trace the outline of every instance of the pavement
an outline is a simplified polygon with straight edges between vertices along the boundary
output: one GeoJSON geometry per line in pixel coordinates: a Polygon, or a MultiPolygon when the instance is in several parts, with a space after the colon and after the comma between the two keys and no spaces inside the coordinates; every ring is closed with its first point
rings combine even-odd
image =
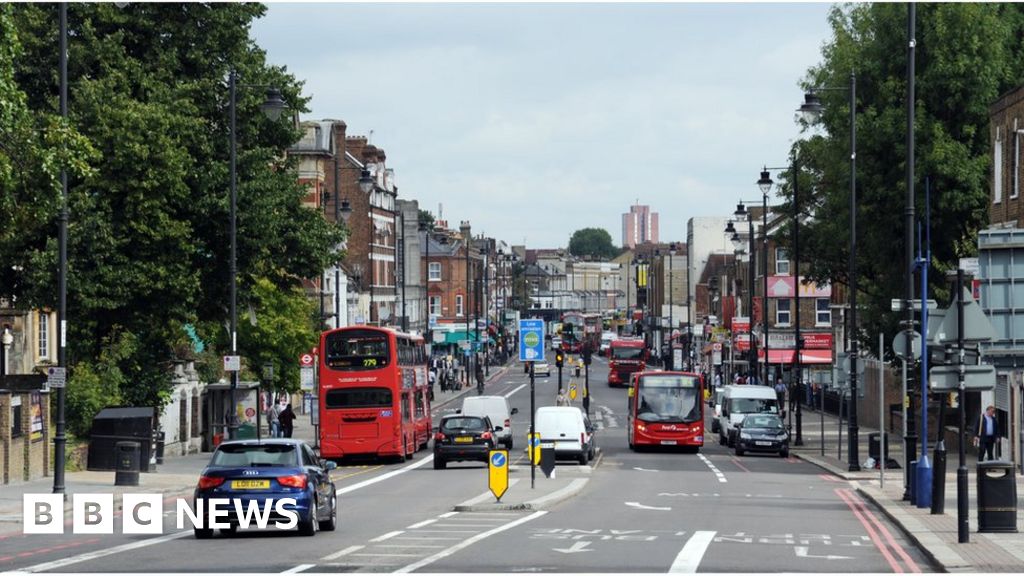
{"type": "MultiPolygon", "coordinates": [[[[198,475],[209,461],[210,453],[199,453],[182,456],[166,457],[153,473],[141,473],[139,486],[114,486],[115,471],[78,471],[65,473],[65,492],[68,497],[65,506],[65,517],[70,519],[71,497],[75,494],[113,494],[117,503],[123,493],[161,493],[168,499],[189,495],[193,492],[198,475]]],[[[540,509],[570,497],[583,489],[586,479],[570,473],[555,474],[555,478],[546,478],[538,467],[534,489],[530,488],[530,467],[513,464],[510,468],[510,486],[500,502],[488,502],[487,493],[458,505],[455,509],[461,511],[495,509],[518,510],[540,509]]],[[[20,532],[22,528],[23,498],[25,494],[51,494],[53,487],[53,478],[48,476],[30,481],[5,485],[0,492],[0,534],[20,532]]],[[[465,395],[475,391],[475,385],[452,391],[442,391],[437,386],[432,407],[435,414],[454,409],[455,403],[465,395]]],[[[315,434],[308,415],[299,414],[294,426],[293,436],[313,443],[315,434]]],[[[522,368],[518,363],[512,362],[502,367],[492,367],[486,381],[488,385],[496,382],[506,373],[522,368]]]]}
{"type": "MultiPolygon", "coordinates": [[[[802,429],[803,447],[792,447],[791,454],[848,481],[859,493],[872,502],[908,535],[941,570],[948,572],[1024,572],[1024,535],[1017,533],[981,533],[977,531],[976,476],[977,457],[969,454],[965,460],[968,474],[969,543],[958,543],[956,470],[958,466],[958,453],[947,453],[947,463],[943,514],[931,514],[930,508],[919,508],[912,502],[904,500],[904,468],[886,470],[883,481],[879,469],[864,469],[850,473],[847,452],[848,439],[845,419],[842,425],[842,439],[840,443],[840,427],[838,417],[803,407],[802,429]]],[[[869,434],[879,432],[877,427],[865,426],[862,419],[859,425],[859,454],[862,467],[869,457],[868,444],[869,434]]],[[[1024,479],[1018,472],[1015,476],[1018,499],[1017,512],[1017,529],[1024,528],[1024,510],[1019,501],[1024,492],[1024,479]]],[[[903,465],[902,437],[890,433],[890,458],[903,465]]]]}

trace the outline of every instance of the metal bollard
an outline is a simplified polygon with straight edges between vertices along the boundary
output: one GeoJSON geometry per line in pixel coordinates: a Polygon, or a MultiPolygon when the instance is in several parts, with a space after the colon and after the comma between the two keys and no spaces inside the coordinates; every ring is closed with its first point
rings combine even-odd
{"type": "Polygon", "coordinates": [[[947,452],[945,447],[944,440],[939,439],[934,451],[933,464],[932,489],[931,514],[943,514],[945,501],[945,486],[947,462],[947,452]]]}

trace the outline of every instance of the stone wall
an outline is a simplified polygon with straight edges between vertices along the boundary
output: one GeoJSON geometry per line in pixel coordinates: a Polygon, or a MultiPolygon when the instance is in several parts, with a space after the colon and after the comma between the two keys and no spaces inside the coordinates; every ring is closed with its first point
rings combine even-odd
{"type": "Polygon", "coordinates": [[[0,390],[0,481],[4,484],[30,480],[50,475],[51,459],[49,451],[51,440],[49,421],[49,406],[50,394],[46,392],[36,392],[0,390]]]}

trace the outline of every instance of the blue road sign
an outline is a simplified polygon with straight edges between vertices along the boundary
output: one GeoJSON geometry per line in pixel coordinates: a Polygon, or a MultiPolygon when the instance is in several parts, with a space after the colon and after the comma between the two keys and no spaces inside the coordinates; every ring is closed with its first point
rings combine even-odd
{"type": "Polygon", "coordinates": [[[524,362],[529,361],[542,361],[544,358],[544,321],[541,319],[521,319],[519,322],[519,330],[520,334],[519,343],[519,360],[524,362]]]}
{"type": "Polygon", "coordinates": [[[503,452],[497,452],[492,454],[491,458],[491,462],[493,466],[497,467],[501,467],[505,465],[507,459],[503,452]]]}

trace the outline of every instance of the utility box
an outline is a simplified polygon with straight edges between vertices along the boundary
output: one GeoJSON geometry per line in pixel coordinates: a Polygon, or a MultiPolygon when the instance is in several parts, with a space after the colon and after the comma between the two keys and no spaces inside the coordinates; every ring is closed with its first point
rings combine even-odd
{"type": "Polygon", "coordinates": [[[976,471],[978,522],[978,532],[1004,532],[1017,533],[1017,502],[1015,468],[1013,462],[1003,461],[978,462],[976,471]]]}
{"type": "Polygon", "coordinates": [[[136,442],[139,446],[139,472],[155,472],[154,448],[155,411],[153,407],[108,407],[100,411],[93,420],[90,436],[88,452],[87,469],[91,471],[114,471],[118,469],[117,442],[136,442]]]}

